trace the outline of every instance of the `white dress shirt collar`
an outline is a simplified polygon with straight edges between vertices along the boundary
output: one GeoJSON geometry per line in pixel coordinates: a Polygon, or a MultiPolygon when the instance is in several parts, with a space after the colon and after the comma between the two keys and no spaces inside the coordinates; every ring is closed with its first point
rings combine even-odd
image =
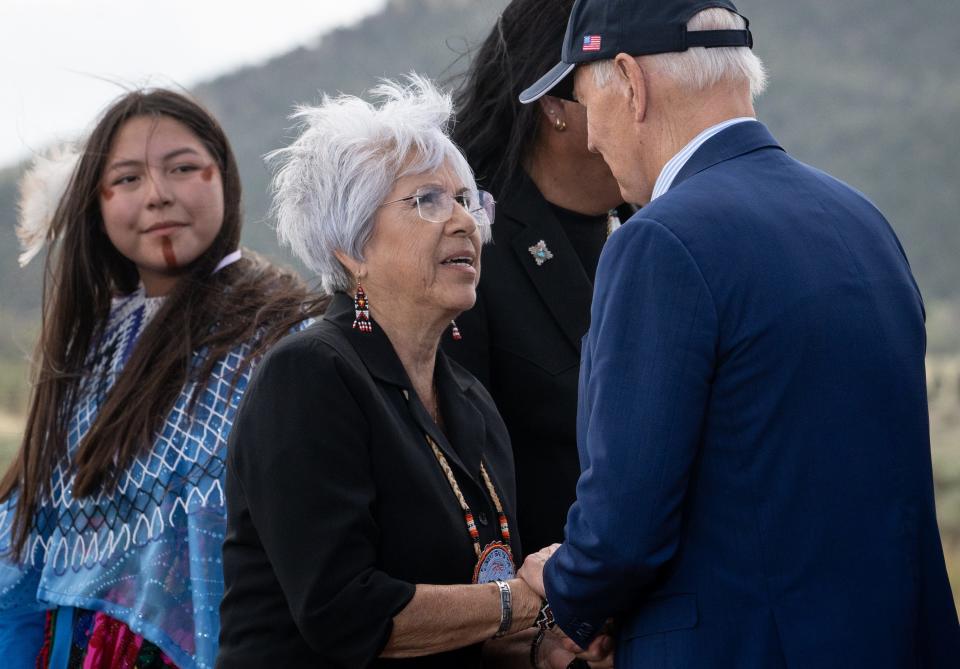
{"type": "Polygon", "coordinates": [[[752,117],[737,117],[719,123],[704,130],[695,137],[671,159],[664,166],[655,183],[651,198],[651,202],[668,191],[677,175],[694,153],[708,140],[726,128],[739,123],[757,120],[752,117]]]}

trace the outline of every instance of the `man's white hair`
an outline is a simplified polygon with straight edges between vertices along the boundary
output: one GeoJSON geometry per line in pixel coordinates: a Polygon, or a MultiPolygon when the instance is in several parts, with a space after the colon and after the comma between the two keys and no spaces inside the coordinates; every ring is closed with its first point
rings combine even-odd
{"type": "MultiPolygon", "coordinates": [[[[386,81],[369,92],[374,104],[352,95],[324,96],[318,106],[299,106],[291,118],[297,119],[303,132],[291,146],[272,152],[266,159],[275,166],[273,211],[276,221],[278,238],[318,277],[325,292],[351,290],[354,280],[333,254],[336,249],[362,261],[363,249],[373,232],[375,215],[397,179],[450,166],[465,188],[476,189],[474,177],[465,157],[448,136],[453,110],[451,96],[441,92],[427,79],[412,73],[404,83],[386,81]]],[[[491,237],[489,225],[479,227],[484,243],[491,237]]]]}
{"type": "MultiPolygon", "coordinates": [[[[704,90],[724,80],[734,82],[749,81],[751,97],[756,99],[766,88],[767,74],[762,62],[748,47],[693,47],[683,52],[673,52],[643,56],[661,73],[690,90],[704,90]]],[[[703,30],[744,30],[747,26],[746,21],[738,14],[722,8],[709,8],[694,15],[687,24],[688,32],[703,30]]],[[[589,64],[597,87],[606,86],[614,76],[614,60],[604,60],[589,64]]]]}

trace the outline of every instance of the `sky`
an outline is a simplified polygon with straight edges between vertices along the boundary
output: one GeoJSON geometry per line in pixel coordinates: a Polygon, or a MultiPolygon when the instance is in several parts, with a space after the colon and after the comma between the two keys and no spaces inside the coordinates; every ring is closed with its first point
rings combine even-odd
{"type": "Polygon", "coordinates": [[[103,0],[0,0],[0,168],[32,155],[52,143],[77,139],[108,103],[132,86],[159,85],[187,87],[243,65],[258,63],[302,45],[310,44],[320,35],[338,26],[352,24],[383,7],[387,0],[274,0],[252,2],[215,0],[166,0],[162,2],[103,0]]]}

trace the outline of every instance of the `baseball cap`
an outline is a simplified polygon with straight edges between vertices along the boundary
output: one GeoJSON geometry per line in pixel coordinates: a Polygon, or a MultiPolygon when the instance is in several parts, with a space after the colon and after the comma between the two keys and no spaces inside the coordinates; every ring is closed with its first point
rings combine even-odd
{"type": "Polygon", "coordinates": [[[533,102],[549,92],[558,97],[572,98],[572,79],[570,75],[577,65],[589,62],[614,58],[619,52],[636,56],[660,53],[685,51],[691,47],[753,47],[753,42],[750,30],[719,30],[687,31],[686,23],[698,12],[711,8],[722,8],[740,14],[730,0],[577,0],[572,9],[562,46],[561,61],[518,97],[523,104],[533,102]]]}

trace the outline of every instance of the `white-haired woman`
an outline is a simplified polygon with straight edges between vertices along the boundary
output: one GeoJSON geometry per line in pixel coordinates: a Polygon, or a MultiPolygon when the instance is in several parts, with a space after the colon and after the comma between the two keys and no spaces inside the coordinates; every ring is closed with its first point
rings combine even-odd
{"type": "Polygon", "coordinates": [[[451,320],[474,304],[482,242],[489,239],[493,203],[488,193],[478,192],[467,162],[446,134],[452,103],[424,79],[412,77],[409,85],[386,84],[372,91],[379,105],[344,95],[298,111],[305,130],[293,145],[274,154],[277,231],[334,296],[323,321],[281,344],[263,361],[235,422],[227,473],[228,533],[224,547],[226,593],[223,603],[219,667],[310,666],[355,668],[372,666],[482,667],[496,654],[517,666],[566,666],[572,658],[555,639],[532,630],[542,600],[513,573],[517,548],[513,461],[506,429],[484,387],[437,349],[441,336],[461,336],[451,320]]]}

